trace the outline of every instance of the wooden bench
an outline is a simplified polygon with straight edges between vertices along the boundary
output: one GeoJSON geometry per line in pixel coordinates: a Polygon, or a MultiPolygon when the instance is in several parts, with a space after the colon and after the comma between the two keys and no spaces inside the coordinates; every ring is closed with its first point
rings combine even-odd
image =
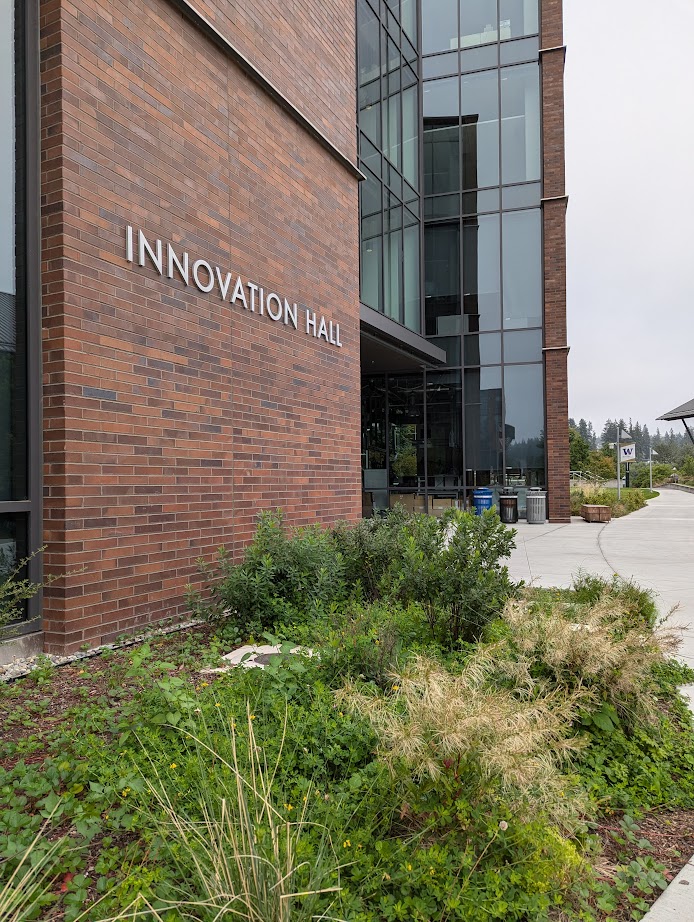
{"type": "Polygon", "coordinates": [[[611,507],[606,505],[599,505],[585,504],[581,506],[581,517],[587,522],[591,522],[606,523],[611,521],[611,507]]]}

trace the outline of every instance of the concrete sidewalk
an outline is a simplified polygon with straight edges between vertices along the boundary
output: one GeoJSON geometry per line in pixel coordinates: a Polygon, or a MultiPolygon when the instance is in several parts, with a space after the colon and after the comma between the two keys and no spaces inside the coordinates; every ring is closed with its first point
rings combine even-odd
{"type": "MultiPolygon", "coordinates": [[[[535,526],[519,523],[517,545],[508,564],[512,577],[537,585],[567,587],[580,570],[608,577],[615,573],[655,592],[661,613],[665,615],[676,605],[678,609],[670,615],[671,622],[685,628],[679,657],[694,669],[694,494],[664,489],[646,508],[605,525],[589,524],[574,518],[571,524],[535,526]]],[[[694,856],[645,916],[642,922],[694,922],[694,856]]],[[[694,686],[683,689],[694,710],[694,686]]]]}
{"type": "Polygon", "coordinates": [[[646,508],[605,525],[587,523],[580,519],[573,519],[570,525],[528,525],[523,522],[518,525],[517,547],[510,558],[509,569],[512,577],[537,585],[567,587],[580,570],[608,577],[615,573],[655,592],[661,613],[665,614],[676,606],[680,606],[671,616],[672,623],[685,627],[681,658],[694,669],[694,494],[664,490],[646,508]]]}

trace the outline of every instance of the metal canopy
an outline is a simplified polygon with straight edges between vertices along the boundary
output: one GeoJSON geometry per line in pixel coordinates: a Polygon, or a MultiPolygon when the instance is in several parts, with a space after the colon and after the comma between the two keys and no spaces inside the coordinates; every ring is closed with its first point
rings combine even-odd
{"type": "Polygon", "coordinates": [[[667,421],[673,421],[678,420],[682,422],[693,444],[694,444],[694,435],[685,420],[694,418],[694,398],[686,403],[672,410],[657,419],[667,421]]]}

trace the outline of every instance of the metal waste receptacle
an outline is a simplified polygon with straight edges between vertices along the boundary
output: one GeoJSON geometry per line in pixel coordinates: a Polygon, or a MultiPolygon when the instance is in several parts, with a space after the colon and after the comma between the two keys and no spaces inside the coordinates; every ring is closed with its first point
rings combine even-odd
{"type": "Polygon", "coordinates": [[[518,498],[516,494],[509,490],[504,490],[500,496],[499,501],[501,521],[505,524],[516,524],[519,518],[518,511],[518,498]]]}
{"type": "Polygon", "coordinates": [[[546,511],[547,505],[546,501],[547,493],[539,488],[532,488],[528,490],[527,497],[526,516],[528,524],[544,524],[546,520],[546,511]]]}
{"type": "Polygon", "coordinates": [[[493,498],[493,491],[488,488],[480,488],[473,491],[473,503],[476,515],[481,516],[485,510],[488,510],[492,508],[493,498]]]}

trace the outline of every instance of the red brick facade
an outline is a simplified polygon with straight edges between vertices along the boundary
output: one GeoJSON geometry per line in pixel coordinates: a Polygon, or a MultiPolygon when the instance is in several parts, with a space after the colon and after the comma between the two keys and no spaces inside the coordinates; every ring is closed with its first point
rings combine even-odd
{"type": "Polygon", "coordinates": [[[569,477],[567,333],[566,316],[566,207],[564,139],[564,64],[562,0],[542,0],[541,50],[543,146],[544,298],[544,332],[547,478],[550,522],[568,522],[570,518],[569,477]]]}
{"type": "MultiPolygon", "coordinates": [[[[151,620],[183,613],[182,591],[196,576],[196,558],[210,558],[221,543],[238,549],[250,536],[258,510],[282,506],[291,522],[350,520],[360,515],[358,218],[356,178],[166,0],[45,0],[41,3],[44,443],[45,566],[48,573],[71,573],[46,591],[43,611],[46,649],[53,652],[106,642],[151,620]],[[228,297],[159,274],[148,257],[143,267],[125,260],[127,225],[176,248],[233,274],[228,297]],[[299,330],[229,302],[237,275],[298,304],[299,330]],[[305,307],[339,324],[342,349],[305,333],[305,307]]],[[[354,2],[308,2],[216,2],[198,7],[351,161],[355,158],[354,2]],[[316,41],[321,54],[304,53],[316,41]]]]}

